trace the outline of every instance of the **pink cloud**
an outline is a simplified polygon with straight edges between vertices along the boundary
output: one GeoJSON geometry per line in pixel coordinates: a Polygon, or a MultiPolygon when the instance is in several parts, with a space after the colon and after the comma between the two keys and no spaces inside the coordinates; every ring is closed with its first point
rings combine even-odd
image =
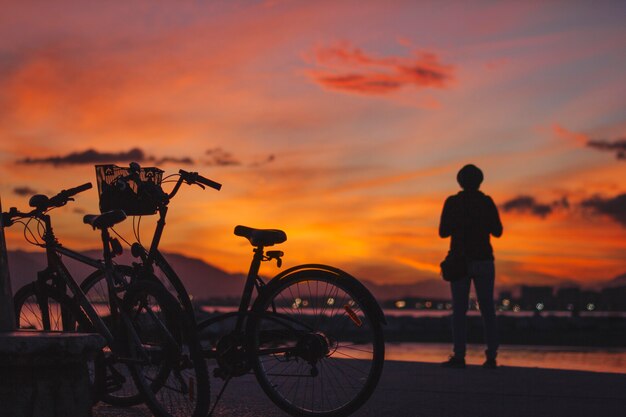
{"type": "Polygon", "coordinates": [[[554,134],[559,138],[570,141],[576,143],[580,145],[586,145],[590,139],[589,136],[583,133],[576,132],[569,130],[562,126],[558,124],[554,124],[552,127],[554,134]]]}
{"type": "Polygon", "coordinates": [[[400,56],[378,57],[367,53],[349,43],[343,42],[329,47],[317,48],[314,53],[314,62],[319,68],[310,72],[312,79],[324,88],[354,93],[379,95],[396,91],[406,86],[413,86],[419,88],[447,88],[453,79],[454,67],[450,65],[442,64],[436,54],[414,51],[411,56],[406,57],[400,56]]]}

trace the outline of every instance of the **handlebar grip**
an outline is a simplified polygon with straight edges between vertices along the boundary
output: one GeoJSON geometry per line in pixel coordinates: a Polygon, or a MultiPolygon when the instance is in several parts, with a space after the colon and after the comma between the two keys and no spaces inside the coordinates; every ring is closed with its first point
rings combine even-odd
{"type": "Polygon", "coordinates": [[[84,184],[64,191],[65,196],[69,197],[92,188],[94,186],[90,183],[86,183],[84,184]]]}
{"type": "Polygon", "coordinates": [[[188,172],[184,170],[180,169],[179,173],[185,181],[192,183],[196,182],[212,188],[219,191],[222,188],[222,184],[206,178],[202,176],[196,172],[188,172]]]}
{"type": "Polygon", "coordinates": [[[73,196],[79,193],[87,190],[93,187],[91,183],[86,183],[84,184],[67,190],[63,190],[59,193],[48,200],[45,205],[43,204],[36,208],[42,210],[54,207],[59,207],[65,205],[69,200],[73,196]]]}
{"type": "Polygon", "coordinates": [[[218,191],[221,189],[222,186],[223,185],[212,180],[206,178],[198,174],[196,181],[202,184],[212,188],[218,191]]]}

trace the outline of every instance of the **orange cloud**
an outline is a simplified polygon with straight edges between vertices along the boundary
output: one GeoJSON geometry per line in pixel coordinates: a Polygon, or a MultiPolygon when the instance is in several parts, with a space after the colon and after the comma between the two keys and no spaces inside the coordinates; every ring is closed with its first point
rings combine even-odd
{"type": "Polygon", "coordinates": [[[311,76],[315,82],[327,89],[366,94],[383,94],[395,91],[410,85],[420,88],[446,88],[453,79],[454,66],[441,64],[436,54],[413,51],[412,57],[377,57],[366,53],[360,49],[344,42],[328,47],[316,49],[314,56],[315,64],[325,69],[311,70],[311,76]]]}

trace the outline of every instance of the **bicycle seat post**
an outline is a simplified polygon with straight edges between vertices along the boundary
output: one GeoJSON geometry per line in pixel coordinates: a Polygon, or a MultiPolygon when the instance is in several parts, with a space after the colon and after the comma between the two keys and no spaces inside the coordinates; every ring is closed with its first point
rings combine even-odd
{"type": "MultiPolygon", "coordinates": [[[[247,310],[250,304],[253,290],[259,271],[261,263],[264,258],[264,246],[256,246],[253,250],[254,255],[250,266],[241,300],[239,308],[239,312],[243,312],[247,310]]],[[[241,331],[243,324],[242,316],[239,315],[236,326],[236,331],[241,331]]]]}

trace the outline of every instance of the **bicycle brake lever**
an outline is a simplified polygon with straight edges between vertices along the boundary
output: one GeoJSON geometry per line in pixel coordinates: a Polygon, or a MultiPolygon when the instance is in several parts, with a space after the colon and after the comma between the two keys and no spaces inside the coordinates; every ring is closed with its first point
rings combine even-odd
{"type": "Polygon", "coordinates": [[[193,183],[198,186],[204,190],[205,188],[205,186],[199,183],[193,183]]]}

